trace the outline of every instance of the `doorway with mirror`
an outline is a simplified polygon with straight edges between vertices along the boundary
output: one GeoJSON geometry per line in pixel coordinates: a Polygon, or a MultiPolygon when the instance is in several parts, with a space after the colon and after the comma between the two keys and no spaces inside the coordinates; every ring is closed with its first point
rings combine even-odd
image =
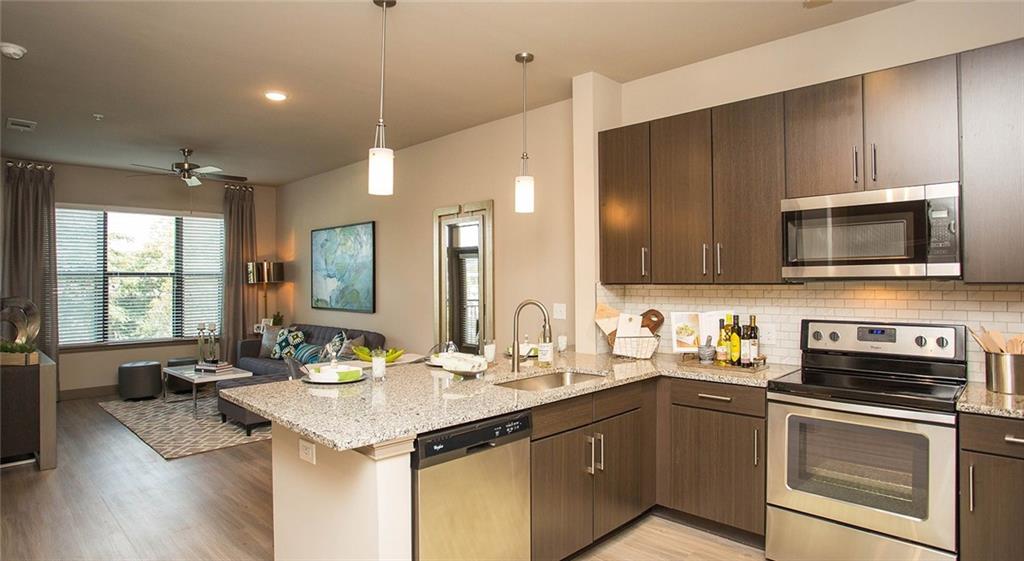
{"type": "Polygon", "coordinates": [[[436,209],[434,213],[435,319],[435,343],[443,345],[451,341],[460,353],[480,354],[483,343],[493,338],[494,333],[492,307],[493,302],[492,221],[492,200],[436,209]]]}

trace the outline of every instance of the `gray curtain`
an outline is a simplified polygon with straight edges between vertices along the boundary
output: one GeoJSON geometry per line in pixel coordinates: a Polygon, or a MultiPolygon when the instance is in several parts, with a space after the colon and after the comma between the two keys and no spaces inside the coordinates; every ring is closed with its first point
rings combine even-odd
{"type": "Polygon", "coordinates": [[[225,185],[223,213],[224,217],[225,243],[223,325],[221,331],[222,356],[230,362],[236,363],[238,342],[245,338],[257,321],[257,293],[255,285],[248,285],[246,281],[246,262],[256,261],[256,228],[253,189],[247,186],[225,185]]]}
{"type": "Polygon", "coordinates": [[[19,296],[31,299],[40,310],[40,329],[36,344],[39,350],[57,361],[58,355],[58,326],[54,176],[52,167],[19,162],[6,161],[4,165],[2,278],[0,282],[0,292],[4,296],[19,296]]]}

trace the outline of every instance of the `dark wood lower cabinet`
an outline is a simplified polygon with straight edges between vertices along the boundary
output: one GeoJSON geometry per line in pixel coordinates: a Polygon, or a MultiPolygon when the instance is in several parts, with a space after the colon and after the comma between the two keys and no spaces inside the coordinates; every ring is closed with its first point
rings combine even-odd
{"type": "Polygon", "coordinates": [[[594,482],[594,539],[599,538],[642,513],[645,509],[641,501],[641,486],[642,472],[641,468],[642,414],[640,410],[635,410],[592,425],[592,432],[597,446],[594,482]]]}
{"type": "Polygon", "coordinates": [[[531,520],[532,544],[532,557],[534,561],[562,559],[591,543],[593,539],[594,507],[594,491],[593,476],[585,470],[590,464],[590,446],[587,439],[591,432],[588,426],[532,442],[531,455],[532,514],[531,520]]]}
{"type": "Polygon", "coordinates": [[[1009,561],[1021,559],[1024,554],[1024,460],[962,450],[960,457],[960,560],[965,561],[1009,561]]]}
{"type": "Polygon", "coordinates": [[[757,534],[764,535],[765,487],[765,464],[764,460],[765,420],[760,418],[672,404],[670,413],[671,471],[669,482],[669,507],[690,514],[757,534]]]}

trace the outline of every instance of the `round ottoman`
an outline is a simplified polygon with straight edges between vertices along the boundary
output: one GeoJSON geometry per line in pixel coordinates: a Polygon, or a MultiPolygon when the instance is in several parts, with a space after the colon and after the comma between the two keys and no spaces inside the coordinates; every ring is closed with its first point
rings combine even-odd
{"type": "MultiPolygon", "coordinates": [[[[167,390],[176,393],[182,393],[186,392],[191,393],[192,387],[189,383],[176,377],[168,376],[166,383],[167,385],[167,390]]],[[[193,357],[180,357],[176,358],[171,358],[167,360],[167,367],[194,365],[198,363],[197,359],[193,357]]]]}
{"type": "Polygon", "coordinates": [[[122,364],[118,369],[118,385],[120,397],[125,400],[158,397],[161,393],[162,388],[161,379],[161,364],[156,361],[135,361],[122,364]]]}

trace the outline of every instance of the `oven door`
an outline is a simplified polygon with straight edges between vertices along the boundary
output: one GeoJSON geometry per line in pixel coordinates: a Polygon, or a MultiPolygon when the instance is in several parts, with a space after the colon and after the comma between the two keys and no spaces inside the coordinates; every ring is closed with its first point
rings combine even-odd
{"type": "Polygon", "coordinates": [[[959,186],[954,183],[791,199],[782,201],[784,251],[783,278],[957,276],[960,266],[952,267],[952,262],[958,261],[958,240],[956,226],[959,186]],[[928,269],[932,253],[941,254],[945,266],[928,269]],[[932,220],[939,221],[946,230],[931,232],[932,220]]]}
{"type": "Polygon", "coordinates": [[[956,443],[955,416],[946,414],[906,411],[820,400],[772,392],[768,409],[768,454],[767,499],[769,504],[955,552],[956,476],[956,443]],[[900,419],[883,416],[900,414],[900,419]]]}

